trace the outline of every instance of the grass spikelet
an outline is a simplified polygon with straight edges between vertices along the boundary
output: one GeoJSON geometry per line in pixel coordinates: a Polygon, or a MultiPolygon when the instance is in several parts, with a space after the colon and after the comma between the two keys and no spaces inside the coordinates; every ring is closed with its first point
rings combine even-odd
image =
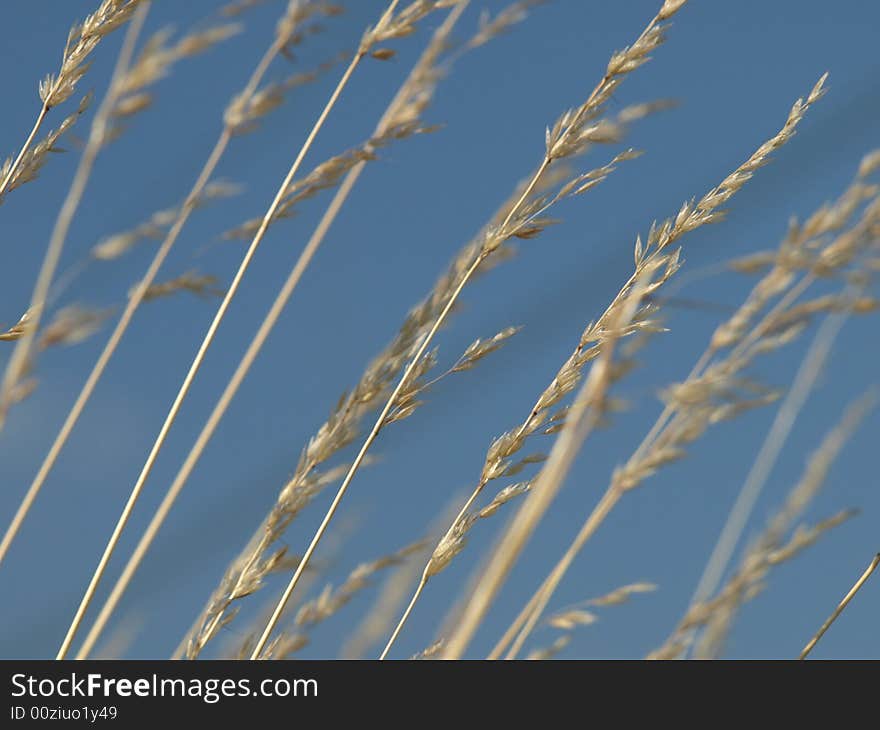
{"type": "Polygon", "coordinates": [[[5,180],[0,197],[1,204],[5,194],[37,178],[40,172],[52,154],[63,153],[65,150],[58,146],[59,141],[73,126],[82,114],[88,110],[93,96],[89,94],[81,99],[76,111],[66,117],[56,129],[50,131],[35,145],[24,150],[17,160],[7,158],[0,167],[0,180],[5,180]]]}
{"type": "Polygon", "coordinates": [[[111,315],[113,311],[95,311],[73,305],[62,309],[56,314],[54,319],[43,328],[39,338],[38,346],[41,350],[55,346],[67,346],[80,343],[95,334],[106,319],[111,315]]]}
{"type": "Polygon", "coordinates": [[[189,292],[201,298],[207,298],[222,297],[227,291],[221,287],[217,286],[218,282],[217,278],[212,275],[200,274],[191,270],[165,282],[151,284],[143,294],[144,301],[150,301],[160,298],[171,296],[180,292],[189,292]]]}
{"type": "Polygon", "coordinates": [[[176,64],[183,60],[203,53],[241,32],[242,26],[235,24],[222,24],[188,33],[172,43],[173,30],[167,28],[159,31],[150,38],[135,61],[121,80],[117,99],[111,111],[113,122],[107,129],[104,143],[117,139],[122,131],[121,120],[127,120],[150,107],[153,102],[152,86],[170,74],[176,64]]]}

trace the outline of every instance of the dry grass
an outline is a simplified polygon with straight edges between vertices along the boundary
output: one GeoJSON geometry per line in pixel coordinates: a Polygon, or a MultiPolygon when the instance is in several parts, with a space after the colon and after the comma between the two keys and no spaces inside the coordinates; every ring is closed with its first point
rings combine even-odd
{"type": "MultiPolygon", "coordinates": [[[[26,139],[0,167],[0,198],[36,178],[80,117],[93,115],[30,298],[0,330],[10,353],[0,388],[0,428],[37,386],[41,356],[62,356],[59,348],[97,337],[111,318],[116,322],[0,541],[0,564],[4,561],[142,303],[175,295],[197,297],[217,308],[205,333],[193,335],[196,351],[119,514],[57,652],[57,658],[92,656],[222,420],[368,166],[403,149],[402,141],[440,130],[426,118],[439,89],[463,56],[525,23],[543,0],[520,0],[480,17],[475,29],[457,41],[475,4],[467,0],[385,0],[351,52],[321,53],[321,62],[287,68],[273,81],[279,63],[298,64],[301,45],[326,39],[345,4],[318,0],[286,0],[243,88],[211,122],[220,130],[186,197],[84,250],[76,265],[57,274],[99,156],[116,152],[115,140],[137,133],[141,113],[163,109],[159,83],[186,62],[247,31],[250,12],[260,12],[265,0],[237,0],[218,7],[216,17],[181,33],[163,28],[140,40],[150,18],[151,0],[101,0],[94,13],[70,29],[59,69],[39,84],[40,109],[26,139]],[[265,237],[320,202],[329,190],[333,193],[262,319],[255,321],[247,346],[78,647],[74,645],[134,512],[227,313],[265,237]],[[335,74],[335,83],[319,110],[296,112],[315,119],[298,148],[275,153],[290,158],[288,170],[259,214],[230,228],[204,213],[220,238],[245,242],[230,282],[194,266],[158,277],[195,211],[240,193],[240,186],[213,178],[231,145],[266,128],[267,116],[281,109],[295,89],[335,74]],[[388,73],[403,66],[400,39],[427,33],[431,33],[371,132],[306,167],[307,156],[368,63],[388,73]],[[119,260],[150,247],[148,267],[116,306],[55,305],[85,270],[111,272],[119,260]],[[108,87],[92,113],[90,93],[74,104],[102,40],[119,28],[124,35],[108,87]],[[54,130],[46,131],[51,110],[66,104],[72,108],[54,130]]],[[[360,560],[342,581],[324,580],[325,563],[316,559],[361,468],[374,463],[376,444],[390,426],[410,429],[428,394],[454,375],[530,366],[528,358],[505,357],[521,327],[502,321],[450,358],[437,343],[475,281],[514,256],[517,241],[532,242],[561,221],[552,216],[607,180],[621,178],[641,151],[617,147],[671,102],[649,98],[626,106],[617,99],[625,81],[656,54],[686,0],[665,0],[632,43],[612,54],[591,91],[547,126],[538,160],[416,305],[300,450],[299,460],[249,540],[227,567],[174,656],[195,659],[218,648],[216,638],[262,595],[268,601],[233,642],[237,658],[284,659],[308,647],[314,627],[348,614],[386,572],[385,588],[346,633],[345,656],[362,656],[385,639],[380,658],[388,657],[439,575],[448,571],[488,519],[512,510],[468,588],[450,600],[453,619],[442,638],[423,637],[421,658],[463,658],[560,495],[581,452],[600,429],[613,428],[621,402],[617,396],[650,340],[666,330],[685,236],[724,219],[733,199],[793,136],[825,92],[826,74],[792,106],[782,126],[718,184],[635,238],[632,272],[616,283],[597,317],[573,333],[569,352],[543,387],[524,399],[514,425],[492,439],[451,514],[435,514],[435,530],[414,527],[408,537],[430,535],[375,560],[360,560]],[[332,486],[334,493],[301,553],[289,549],[290,525],[332,486]],[[601,158],[581,168],[588,153],[601,158]],[[326,586],[309,598],[309,585],[326,586]],[[265,589],[283,584],[279,596],[265,589]]],[[[570,647],[579,629],[596,624],[602,611],[657,588],[647,581],[633,582],[596,598],[551,610],[551,602],[583,549],[623,499],[664,468],[683,460],[712,426],[773,405],[782,392],[753,374],[757,362],[794,344],[818,320],[822,320],[736,499],[684,617],[650,658],[720,657],[740,607],[760,594],[773,567],[791,560],[855,513],[847,509],[811,526],[799,524],[839,453],[873,403],[873,390],[848,410],[808,460],[803,476],[733,571],[728,569],[784,447],[838,342],[843,322],[880,309],[872,292],[880,248],[880,150],[865,154],[850,185],[802,222],[793,219],[778,246],[727,262],[722,274],[757,278],[744,300],[716,325],[688,374],[661,390],[662,411],[607,480],[594,469],[588,477],[607,486],[534,593],[489,653],[489,658],[551,659],[570,647]],[[533,632],[542,625],[558,633],[542,646],[529,648],[533,632]]],[[[800,655],[804,658],[869,578],[879,562],[875,559],[800,655]]],[[[368,231],[365,247],[383,232],[368,231]]],[[[327,296],[340,296],[331,280],[327,296]]]]}

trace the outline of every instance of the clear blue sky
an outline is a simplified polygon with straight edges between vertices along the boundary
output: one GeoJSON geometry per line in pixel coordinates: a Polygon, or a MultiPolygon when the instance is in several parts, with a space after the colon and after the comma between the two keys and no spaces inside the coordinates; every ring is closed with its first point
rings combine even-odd
{"type": "MultiPolygon", "coordinates": [[[[776,245],[791,215],[805,216],[845,187],[863,154],[880,144],[880,61],[876,52],[880,5],[862,0],[742,0],[732,3],[693,0],[677,15],[666,44],[620,88],[615,106],[673,97],[680,105],[636,125],[626,143],[646,152],[589,194],[559,208],[564,223],[520,247],[519,255],[466,290],[461,310],[439,338],[441,358],[450,363],[471,341],[515,324],[524,328],[503,350],[475,369],[441,382],[416,415],[384,433],[376,446],[380,461],[358,475],[324,552],[322,581],[339,582],[353,567],[414,541],[474,483],[490,439],[518,423],[571,349],[586,322],[598,315],[631,271],[634,236],[718,182],[780,127],[793,101],[829,70],[829,95],[809,113],[798,134],[733,202],[728,220],[685,239],[683,276],[728,258],[776,245]]],[[[541,158],[545,125],[585,97],[604,71],[610,53],[633,40],[659,6],[659,0],[550,0],[507,35],[461,59],[427,115],[442,131],[393,145],[371,164],[245,383],[118,612],[116,623],[139,627],[128,657],[162,658],[172,652],[231,559],[260,522],[309,437],[457,251],[541,158]]],[[[52,657],[217,303],[183,296],[142,308],[0,572],[0,657],[52,657]]],[[[625,499],[575,563],[550,610],[638,581],[657,582],[659,590],[602,612],[600,623],[579,629],[563,657],[638,658],[662,642],[678,620],[775,411],[770,407],[709,431],[686,458],[625,499]]],[[[61,268],[73,267],[100,237],[131,227],[184,197],[219,132],[221,111],[269,44],[281,2],[271,0],[245,17],[245,32],[204,56],[182,64],[156,88],[156,103],[101,157],[70,236],[61,268]]],[[[765,591],[739,614],[727,657],[793,657],[880,547],[876,446],[880,416],[872,414],[846,448],[806,518],[815,522],[846,506],[863,513],[772,574],[765,591]]],[[[642,355],[642,367],[617,390],[632,408],[587,444],[576,468],[470,649],[482,657],[561,553],[621,462],[659,414],[658,388],[686,375],[720,316],[719,311],[668,309],[668,328],[642,355]]],[[[160,279],[195,268],[229,282],[244,248],[216,240],[221,232],[264,211],[341,69],[298,91],[253,134],[232,144],[218,175],[244,185],[243,195],[194,214],[160,279]]],[[[159,460],[118,556],[130,551],[323,209],[323,197],[269,231],[159,460]]],[[[69,25],[92,10],[96,0],[3,2],[1,156],[17,150],[38,110],[37,82],[57,65],[69,25]]],[[[0,523],[7,524],[109,332],[107,328],[84,344],[52,352],[38,362],[39,390],[13,412],[0,437],[0,523]]],[[[754,535],[797,479],[806,459],[849,402],[877,378],[878,324],[875,316],[848,323],[757,508],[747,535],[754,535]]],[[[38,180],[10,194],[0,209],[0,323],[14,324],[24,308],[76,161],[75,143],[50,161],[38,180]]],[[[417,36],[396,44],[398,57],[359,70],[307,160],[313,164],[366,138],[440,15],[429,18],[417,36]]],[[[395,650],[403,658],[426,646],[506,517],[501,514],[474,530],[472,541],[451,568],[432,582],[395,650]]],[[[820,645],[816,657],[879,657],[880,578],[869,585],[820,645]]],[[[276,79],[351,48],[385,3],[351,0],[347,12],[301,48],[293,67],[284,59],[269,72],[276,79]]],[[[143,272],[152,250],[147,245],[118,263],[89,269],[59,301],[112,307],[143,272]]],[[[331,657],[377,593],[374,588],[315,631],[305,657],[331,657]]],[[[220,0],[155,1],[147,30],[209,22],[220,0]]],[[[751,280],[728,274],[696,282],[680,294],[726,307],[742,302],[751,280]]],[[[99,48],[80,88],[104,91],[122,37],[118,33],[99,48]]],[[[789,384],[807,339],[761,364],[757,373],[775,386],[789,384]]],[[[330,498],[326,493],[287,532],[291,552],[302,552],[330,498]]],[[[232,643],[276,588],[274,583],[224,635],[232,643]]],[[[473,0],[459,34],[475,29],[481,8],[503,8],[498,0],[473,0]]],[[[534,647],[551,643],[557,632],[543,627],[533,637],[534,647]]],[[[608,159],[602,149],[584,165],[608,159]]]]}

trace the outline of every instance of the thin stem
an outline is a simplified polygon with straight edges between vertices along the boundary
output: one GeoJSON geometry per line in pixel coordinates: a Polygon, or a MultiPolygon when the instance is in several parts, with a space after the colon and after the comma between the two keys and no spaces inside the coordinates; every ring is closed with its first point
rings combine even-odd
{"type": "Polygon", "coordinates": [[[415,591],[408,605],[387,643],[379,658],[381,660],[385,660],[391,648],[419,598],[422,591],[427,583],[428,577],[426,572],[424,572],[415,591]]]}
{"type": "Polygon", "coordinates": [[[804,660],[857,593],[880,564],[880,552],[873,559],[866,570],[853,586],[815,635],[804,648],[799,656],[799,660],[804,660]]]}
{"type": "Polygon", "coordinates": [[[336,511],[356,472],[382,427],[387,416],[414,369],[448,315],[465,286],[485,258],[485,253],[480,253],[469,267],[404,372],[396,387],[387,400],[357,456],[351,465],[328,510],[270,618],[251,655],[251,659],[257,659],[265,646],[299,580],[336,511]]]}
{"type": "Polygon", "coordinates": [[[15,160],[9,170],[6,176],[0,185],[0,200],[6,191],[25,155],[29,149],[43,122],[50,108],[44,103],[42,106],[31,131],[15,160]]]}
{"type": "Polygon", "coordinates": [[[77,631],[108,562],[168,434],[224,316],[257,249],[265,234],[295,175],[326,119],[363,56],[359,51],[353,58],[308,136],[264,217],[204,338],[166,418],[101,558],[56,658],[64,658],[77,631]]]}
{"type": "MultiPolygon", "coordinates": [[[[0,544],[0,564],[4,557],[58,458],[128,327],[146,292],[155,279],[160,269],[183,229],[201,194],[216,169],[232,137],[232,130],[226,127],[217,140],[175,220],[153,258],[139,285],[135,287],[115,328],[95,363],[53,443],[31,484],[0,544]]],[[[280,51],[281,45],[276,42],[263,56],[242,93],[249,96],[256,90],[271,62],[280,51]]]]}
{"type": "MultiPolygon", "coordinates": [[[[85,148],[80,158],[74,177],[57,218],[49,242],[33,291],[29,309],[33,319],[12,353],[0,387],[0,428],[4,421],[11,389],[16,385],[26,368],[34,339],[44,313],[47,295],[65,244],[69,229],[83,196],[97,156],[104,142],[108,121],[117,101],[121,82],[128,70],[137,40],[149,7],[148,1],[137,8],[128,29],[106,94],[94,118],[85,148]]],[[[26,144],[30,143],[45,113],[45,106],[26,144]]],[[[7,183],[0,188],[0,196],[7,183]]],[[[19,160],[26,151],[23,147],[19,160]]]]}
{"type": "Polygon", "coordinates": [[[503,230],[511,220],[520,207],[527,199],[539,182],[543,175],[552,163],[552,158],[546,155],[541,164],[517,201],[510,209],[499,229],[503,230]]]}
{"type": "MultiPolygon", "coordinates": [[[[77,655],[77,659],[86,658],[92,649],[154,540],[238,390],[289,301],[294,291],[356,184],[366,164],[362,161],[353,167],[346,175],[274,301],[183,463],[104,604],[77,655]]],[[[380,135],[384,133],[408,96],[415,71],[421,66],[420,62],[392,99],[376,127],[375,134],[380,135]]],[[[443,37],[449,32],[467,6],[465,1],[453,9],[438,32],[443,37]]],[[[207,632],[211,636],[223,614],[217,614],[207,632]]]]}

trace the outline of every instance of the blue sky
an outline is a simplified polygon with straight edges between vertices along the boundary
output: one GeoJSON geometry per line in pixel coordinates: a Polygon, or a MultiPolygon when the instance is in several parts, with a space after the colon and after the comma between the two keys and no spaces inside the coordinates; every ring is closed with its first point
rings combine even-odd
{"type": "MultiPolygon", "coordinates": [[[[693,0],[676,17],[665,45],[616,92],[614,106],[670,98],[679,106],[635,124],[625,143],[646,152],[588,194],[559,207],[562,224],[519,246],[519,255],[469,287],[453,320],[438,338],[441,359],[450,363],[471,341],[516,324],[524,328],[505,348],[475,369],[442,381],[415,415],[383,433],[375,448],[380,460],[357,476],[323,554],[321,582],[339,583],[352,568],[415,540],[470,489],[492,438],[518,423],[570,351],[587,321],[598,316],[631,272],[634,237],[716,184],[780,127],[790,107],[827,69],[829,94],[809,112],[794,140],[733,200],[727,221],[685,238],[682,296],[735,308],[752,282],[736,274],[687,278],[729,258],[777,245],[792,215],[804,217],[843,190],[864,154],[877,146],[880,6],[858,0],[742,0],[736,4],[693,0]]],[[[455,254],[541,158],[545,126],[583,99],[601,77],[611,53],[635,39],[660,1],[550,0],[507,35],[463,57],[440,87],[427,117],[442,130],[396,144],[370,164],[248,378],[118,612],[116,626],[138,627],[127,656],[165,658],[184,634],[229,562],[260,522],[313,431],[455,254]]],[[[217,304],[184,296],[145,305],[131,328],[0,572],[0,657],[53,656],[120,510],[217,304]]],[[[714,428],[680,461],[625,498],[576,562],[550,606],[555,609],[636,581],[654,581],[660,589],[602,613],[599,623],[577,630],[564,658],[639,658],[663,641],[686,606],[727,513],[776,412],[769,407],[714,428]]],[[[205,55],[183,63],[156,87],[156,102],[100,158],[70,235],[61,270],[74,266],[101,237],[129,228],[184,197],[219,133],[222,110],[269,44],[282,3],[271,0],[244,16],[244,32],[205,55]]],[[[862,512],[794,561],[774,570],[763,593],[741,611],[725,655],[734,658],[793,657],[880,548],[875,452],[880,417],[874,412],[846,447],[806,518],[813,523],[846,506],[862,512]]],[[[641,367],[617,388],[631,408],[588,442],[573,472],[471,647],[471,657],[483,656],[559,556],[603,490],[613,467],[625,459],[659,413],[658,389],[686,375],[721,316],[718,310],[668,309],[667,327],[641,355],[641,367]]],[[[253,134],[233,142],[217,174],[244,187],[242,195],[193,214],[160,279],[195,268],[229,282],[244,250],[241,243],[218,241],[221,232],[264,211],[340,72],[340,67],[298,91],[253,134]]],[[[147,486],[109,575],[117,574],[328,201],[319,196],[296,217],[272,227],[238,293],[147,486]]],[[[39,389],[14,411],[0,435],[0,519],[5,527],[109,332],[107,327],[86,343],[47,354],[38,364],[39,389]]],[[[3,113],[0,117],[0,155],[16,151],[38,111],[37,83],[59,60],[69,24],[93,10],[94,0],[3,2],[3,113]]],[[[879,340],[876,317],[848,322],[745,533],[754,536],[799,476],[806,459],[851,400],[876,380],[879,340]]],[[[0,238],[7,250],[0,288],[0,322],[12,325],[22,313],[77,159],[77,146],[68,140],[68,153],[52,158],[38,179],[9,194],[0,210],[0,238]]],[[[305,162],[311,166],[367,137],[440,16],[430,16],[417,35],[395,44],[397,57],[360,68],[305,162]]],[[[452,567],[432,581],[395,650],[403,658],[427,646],[507,517],[501,514],[482,525],[452,567]]],[[[343,2],[348,11],[269,72],[274,80],[349,50],[385,4],[366,0],[343,2]]],[[[869,584],[817,648],[816,657],[878,658],[879,580],[869,584]]],[[[146,245],[122,261],[87,270],[58,302],[116,306],[150,261],[146,245]]],[[[373,588],[314,631],[305,657],[333,657],[377,593],[373,588]]],[[[211,22],[220,1],[154,2],[146,32],[171,24],[182,31],[211,22]]],[[[760,364],[756,374],[777,387],[788,385],[809,339],[805,339],[760,364]]],[[[104,92],[122,37],[118,33],[100,45],[80,88],[104,92]]],[[[291,552],[303,551],[331,496],[327,492],[287,531],[291,552]]],[[[225,633],[217,648],[235,643],[280,584],[270,584],[225,633]]],[[[461,37],[475,29],[481,8],[498,11],[503,2],[474,0],[458,27],[461,37]]],[[[541,627],[532,647],[551,643],[558,633],[541,627]]],[[[602,165],[610,154],[600,149],[584,165],[602,165]]]]}

